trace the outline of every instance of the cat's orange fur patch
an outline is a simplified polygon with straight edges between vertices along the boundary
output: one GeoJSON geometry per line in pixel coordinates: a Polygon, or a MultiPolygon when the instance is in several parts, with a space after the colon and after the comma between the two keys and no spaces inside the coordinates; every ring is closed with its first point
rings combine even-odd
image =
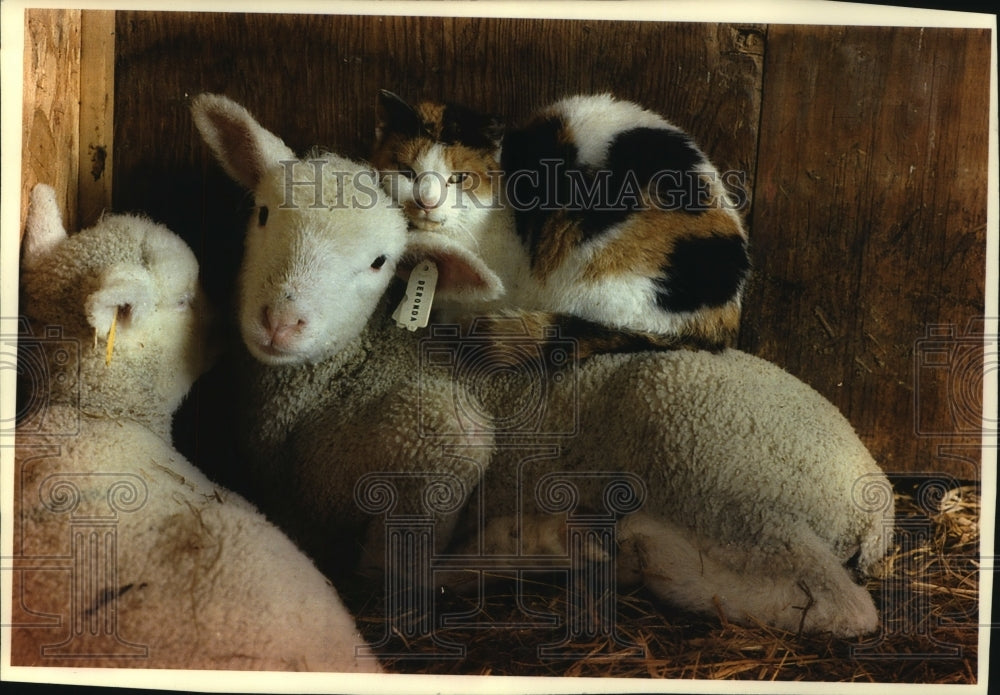
{"type": "Polygon", "coordinates": [[[391,133],[386,135],[370,159],[373,166],[380,172],[386,172],[399,171],[402,167],[401,151],[412,143],[413,139],[395,133],[391,133]]]}
{"type": "Polygon", "coordinates": [[[440,139],[443,128],[444,113],[446,106],[442,103],[425,101],[418,104],[414,109],[422,120],[423,125],[434,139],[440,139]]]}
{"type": "Polygon", "coordinates": [[[584,272],[583,277],[590,282],[597,282],[604,278],[629,274],[636,274],[654,277],[659,274],[667,262],[677,240],[686,237],[705,238],[715,235],[741,235],[739,227],[729,214],[720,208],[710,209],[698,214],[650,208],[633,214],[620,225],[615,237],[593,257],[584,272]]]}
{"type": "Polygon", "coordinates": [[[478,150],[461,145],[451,145],[444,150],[444,159],[451,171],[471,174],[462,183],[463,191],[475,191],[480,198],[489,197],[494,189],[494,185],[499,183],[499,171],[499,164],[493,157],[478,150]]]}
{"type": "Polygon", "coordinates": [[[706,340],[730,347],[735,347],[740,325],[741,306],[739,301],[732,301],[720,307],[702,308],[695,312],[686,332],[692,334],[697,335],[706,340]]]}
{"type": "Polygon", "coordinates": [[[538,280],[543,280],[562,265],[567,257],[578,247],[582,238],[582,233],[578,222],[571,219],[566,211],[561,210],[553,213],[545,222],[545,233],[539,236],[539,242],[532,259],[532,273],[538,280]]]}

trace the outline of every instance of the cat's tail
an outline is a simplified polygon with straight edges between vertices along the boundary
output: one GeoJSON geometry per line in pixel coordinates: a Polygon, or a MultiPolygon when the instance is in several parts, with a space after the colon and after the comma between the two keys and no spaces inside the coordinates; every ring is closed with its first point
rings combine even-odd
{"type": "Polygon", "coordinates": [[[730,346],[732,341],[724,339],[713,340],[700,335],[684,334],[664,334],[613,327],[569,314],[543,311],[509,310],[465,321],[462,332],[467,338],[482,342],[485,348],[478,353],[487,361],[507,365],[533,365],[540,356],[547,360],[554,351],[562,351],[568,358],[572,354],[578,361],[598,354],[685,350],[719,352],[730,346]]]}

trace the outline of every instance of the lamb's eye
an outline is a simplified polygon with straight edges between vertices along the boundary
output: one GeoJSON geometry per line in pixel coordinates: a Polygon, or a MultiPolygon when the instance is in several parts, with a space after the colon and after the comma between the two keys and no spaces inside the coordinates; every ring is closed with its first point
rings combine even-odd
{"type": "Polygon", "coordinates": [[[258,220],[259,226],[265,226],[268,218],[269,211],[267,206],[260,206],[258,213],[258,220]]]}
{"type": "Polygon", "coordinates": [[[448,182],[450,184],[455,184],[463,182],[467,178],[468,174],[464,172],[456,172],[449,177],[448,182]]]}
{"type": "Polygon", "coordinates": [[[370,267],[374,270],[378,270],[382,268],[385,263],[387,259],[386,255],[381,255],[373,260],[370,267]]]}

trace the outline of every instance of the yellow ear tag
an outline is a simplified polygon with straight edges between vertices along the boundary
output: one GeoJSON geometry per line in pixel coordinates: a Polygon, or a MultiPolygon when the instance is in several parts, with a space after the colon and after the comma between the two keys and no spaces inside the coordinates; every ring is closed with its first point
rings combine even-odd
{"type": "Polygon", "coordinates": [[[115,311],[113,315],[107,339],[106,358],[106,366],[109,366],[111,362],[115,338],[118,312],[118,307],[115,307],[115,311]]]}

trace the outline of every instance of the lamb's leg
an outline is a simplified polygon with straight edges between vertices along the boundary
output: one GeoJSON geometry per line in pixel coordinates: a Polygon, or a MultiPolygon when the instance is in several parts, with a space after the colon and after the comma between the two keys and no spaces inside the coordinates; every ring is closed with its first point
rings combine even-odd
{"type": "Polygon", "coordinates": [[[766,540],[754,548],[742,548],[695,539],[690,532],[672,523],[642,513],[625,518],[619,525],[618,575],[620,584],[639,579],[661,598],[675,605],[702,613],[715,613],[720,610],[728,619],[745,624],[755,620],[793,632],[815,633],[828,631],[839,637],[852,637],[874,632],[878,626],[878,616],[873,600],[866,590],[853,582],[848,572],[825,545],[808,529],[795,531],[794,537],[770,548],[766,540]]]}
{"type": "MultiPolygon", "coordinates": [[[[482,546],[485,554],[492,555],[527,556],[534,555],[564,555],[568,552],[566,546],[566,536],[567,530],[565,517],[553,515],[529,514],[522,516],[520,525],[517,516],[511,515],[493,518],[487,523],[482,535],[482,546]]],[[[610,558],[604,549],[596,545],[589,545],[583,549],[584,557],[589,560],[606,561],[610,558]]],[[[511,558],[512,567],[516,562],[516,558],[511,558]]]]}
{"type": "MultiPolygon", "coordinates": [[[[513,570],[526,567],[525,557],[545,555],[565,556],[569,553],[566,546],[567,536],[566,518],[562,516],[537,514],[528,514],[521,517],[514,515],[501,516],[490,519],[480,533],[466,534],[466,539],[449,550],[451,554],[461,556],[485,556],[493,559],[500,564],[487,576],[487,580],[509,579],[515,576],[514,571],[504,571],[504,566],[513,570]]],[[[477,590],[479,586],[479,572],[454,572],[440,572],[436,578],[439,584],[461,593],[477,590]]],[[[583,548],[583,560],[606,562],[611,558],[605,549],[594,543],[583,548]]]]}

